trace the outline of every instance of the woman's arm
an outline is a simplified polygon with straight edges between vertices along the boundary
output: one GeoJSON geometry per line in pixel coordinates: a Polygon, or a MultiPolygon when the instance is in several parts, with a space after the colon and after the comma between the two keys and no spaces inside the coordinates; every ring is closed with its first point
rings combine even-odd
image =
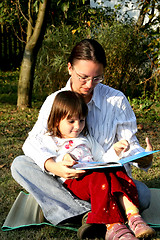
{"type": "Polygon", "coordinates": [[[44,164],[47,158],[48,159],[56,156],[56,152],[52,151],[49,150],[44,144],[43,138],[45,133],[47,132],[47,123],[48,119],[51,109],[54,99],[54,98],[57,93],[58,92],[55,93],[50,95],[45,101],[40,110],[38,119],[33,128],[30,132],[29,135],[24,143],[22,148],[24,152],[25,155],[28,156],[34,160],[39,167],[43,170],[44,170],[44,164]]]}
{"type": "MultiPolygon", "coordinates": [[[[124,110],[122,110],[120,115],[121,121],[122,122],[118,124],[117,129],[117,137],[120,141],[120,139],[125,139],[129,142],[130,146],[130,148],[126,153],[126,155],[124,152],[124,157],[131,155],[134,155],[140,152],[147,151],[152,151],[152,146],[148,138],[146,138],[146,141],[147,145],[146,150],[140,146],[139,142],[135,134],[136,134],[137,130],[136,118],[134,113],[127,99],[125,97],[122,102],[122,106],[120,107],[124,110]]],[[[151,166],[153,155],[148,155],[150,156],[147,156],[142,159],[137,160],[132,164],[137,166],[138,163],[138,167],[146,169],[151,166]]]]}

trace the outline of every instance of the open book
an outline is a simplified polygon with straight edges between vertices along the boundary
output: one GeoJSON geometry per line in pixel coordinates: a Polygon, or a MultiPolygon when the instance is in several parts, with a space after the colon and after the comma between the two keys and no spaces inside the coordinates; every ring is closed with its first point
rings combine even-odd
{"type": "Polygon", "coordinates": [[[126,163],[133,161],[137,159],[142,158],[149,155],[154,153],[160,151],[160,150],[156,150],[156,151],[143,152],[136,154],[135,155],[124,158],[119,159],[117,162],[88,162],[78,161],[78,162],[73,168],[78,170],[83,169],[83,170],[94,169],[104,168],[113,167],[118,167],[122,166],[126,163]]]}

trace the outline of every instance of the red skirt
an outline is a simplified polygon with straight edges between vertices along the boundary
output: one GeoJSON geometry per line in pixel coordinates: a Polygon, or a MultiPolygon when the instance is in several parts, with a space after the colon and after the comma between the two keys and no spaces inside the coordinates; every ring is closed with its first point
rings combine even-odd
{"type": "Polygon", "coordinates": [[[121,193],[128,198],[137,208],[139,207],[138,196],[137,190],[135,185],[131,178],[129,178],[125,171],[126,170],[122,167],[118,168],[115,168],[111,170],[90,171],[81,177],[77,179],[69,179],[64,182],[64,186],[71,192],[81,199],[91,202],[91,211],[88,215],[87,223],[106,224],[116,223],[119,222],[123,223],[126,221],[123,209],[120,206],[118,198],[121,193]]]}

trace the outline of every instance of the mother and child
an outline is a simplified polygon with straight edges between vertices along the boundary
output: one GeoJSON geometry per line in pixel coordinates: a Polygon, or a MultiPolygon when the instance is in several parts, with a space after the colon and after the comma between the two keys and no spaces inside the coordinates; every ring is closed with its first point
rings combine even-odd
{"type": "MultiPolygon", "coordinates": [[[[45,218],[50,222],[55,225],[71,219],[77,216],[82,216],[86,213],[86,220],[79,229],[77,234],[80,239],[93,237],[95,227],[100,226],[105,226],[105,240],[134,240],[140,238],[145,238],[155,236],[155,231],[145,223],[140,214],[144,209],[148,208],[150,201],[150,192],[145,184],[131,178],[131,164],[146,170],[151,166],[153,156],[150,155],[133,163],[128,163],[121,167],[110,168],[93,171],[77,170],[75,164],[94,161],[115,162],[122,156],[129,156],[144,151],[140,145],[135,135],[137,129],[136,122],[136,118],[125,96],[119,91],[100,83],[103,79],[104,70],[106,65],[106,58],[104,50],[100,44],[94,39],[84,39],[74,47],[69,58],[68,65],[68,69],[70,77],[65,87],[49,96],[44,103],[39,113],[38,119],[25,142],[23,146],[23,150],[25,155],[19,156],[13,161],[11,168],[12,174],[16,181],[35,197],[42,209],[45,218]],[[128,227],[125,225],[127,220],[128,227]]],[[[146,150],[151,151],[152,147],[148,137],[146,140],[147,145],[146,150]]]]}

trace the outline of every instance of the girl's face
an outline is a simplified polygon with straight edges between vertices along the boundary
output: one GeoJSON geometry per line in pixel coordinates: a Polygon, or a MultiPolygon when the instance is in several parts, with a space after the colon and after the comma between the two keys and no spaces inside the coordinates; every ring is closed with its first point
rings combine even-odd
{"type": "Polygon", "coordinates": [[[68,63],[68,69],[69,73],[71,76],[71,86],[73,91],[77,92],[83,96],[86,102],[89,102],[92,96],[94,87],[97,85],[97,82],[93,79],[102,78],[104,69],[103,65],[99,63],[96,63],[90,60],[77,60],[72,67],[70,63],[68,63]],[[87,81],[83,81],[84,78],[87,78],[87,81]]]}
{"type": "Polygon", "coordinates": [[[59,128],[58,126],[60,132],[62,136],[62,138],[75,138],[79,136],[79,135],[83,129],[85,125],[85,118],[74,117],[70,119],[67,119],[67,115],[65,118],[60,121],[59,126],[59,128]]]}

